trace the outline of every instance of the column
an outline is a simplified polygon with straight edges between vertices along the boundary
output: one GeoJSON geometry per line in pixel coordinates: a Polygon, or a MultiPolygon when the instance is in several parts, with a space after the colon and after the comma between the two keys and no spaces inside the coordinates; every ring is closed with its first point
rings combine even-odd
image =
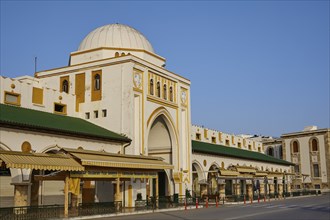
{"type": "Polygon", "coordinates": [[[155,186],[156,190],[156,195],[155,193],[156,201],[155,199],[156,203],[156,207],[158,208],[159,194],[159,181],[158,174],[157,172],[156,183],[156,188],[155,186]]]}
{"type": "Polygon", "coordinates": [[[246,185],[247,187],[247,192],[249,199],[253,198],[253,189],[252,184],[248,184],[246,185]]]}
{"type": "Polygon", "coordinates": [[[201,184],[200,187],[200,195],[202,198],[204,194],[206,197],[207,193],[207,185],[203,184],[201,184]]]}
{"type": "Polygon", "coordinates": [[[263,197],[265,194],[265,188],[264,183],[260,182],[260,195],[263,197]]]}
{"type": "Polygon", "coordinates": [[[287,192],[291,194],[291,183],[287,183],[287,192]]]}
{"type": "Polygon", "coordinates": [[[282,198],[283,192],[283,184],[278,184],[278,188],[279,198],[282,198]]]}
{"type": "Polygon", "coordinates": [[[220,196],[221,201],[224,197],[225,199],[225,184],[220,184],[219,186],[220,186],[219,190],[220,196]]]}
{"type": "Polygon", "coordinates": [[[275,184],[269,184],[269,193],[271,197],[274,196],[275,191],[273,190],[275,190],[274,185],[275,184]]]}
{"type": "Polygon", "coordinates": [[[116,191],[115,200],[116,204],[115,204],[117,212],[118,211],[120,210],[122,206],[120,202],[121,202],[120,187],[120,179],[119,176],[116,180],[116,191]]]}
{"type": "Polygon", "coordinates": [[[28,206],[29,204],[29,199],[28,197],[29,193],[29,189],[30,183],[24,183],[20,182],[22,183],[11,183],[11,185],[14,185],[14,205],[15,207],[24,206],[28,206]]]}
{"type": "Polygon", "coordinates": [[[40,186],[39,181],[34,180],[34,175],[31,175],[32,180],[31,181],[31,188],[30,205],[33,206],[38,206],[39,204],[39,188],[40,186]]]}
{"type": "Polygon", "coordinates": [[[241,194],[241,188],[240,181],[238,180],[236,180],[236,193],[235,194],[239,197],[241,194]]]}
{"type": "Polygon", "coordinates": [[[69,178],[67,175],[65,178],[64,193],[65,198],[64,203],[64,216],[67,217],[68,217],[68,209],[69,203],[68,205],[69,201],[69,178]]]}

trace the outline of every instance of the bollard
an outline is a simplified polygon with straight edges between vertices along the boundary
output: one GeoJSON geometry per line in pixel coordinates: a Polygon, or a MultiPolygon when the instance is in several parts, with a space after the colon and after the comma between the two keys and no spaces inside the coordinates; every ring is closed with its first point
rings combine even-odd
{"type": "Polygon", "coordinates": [[[244,194],[244,206],[246,203],[246,196],[244,194]]]}
{"type": "Polygon", "coordinates": [[[225,202],[225,197],[223,197],[223,206],[225,202]]]}
{"type": "Polygon", "coordinates": [[[253,195],[251,198],[251,205],[253,202],[253,195]]]}
{"type": "Polygon", "coordinates": [[[198,209],[198,198],[196,198],[196,209],[198,209]]]}
{"type": "Polygon", "coordinates": [[[218,209],[218,197],[216,197],[216,206],[218,209]]]}
{"type": "Polygon", "coordinates": [[[206,208],[208,208],[208,198],[207,196],[206,203],[206,208]]]}
{"type": "Polygon", "coordinates": [[[264,194],[264,202],[266,202],[266,198],[264,194]]]}
{"type": "Polygon", "coordinates": [[[258,203],[260,203],[260,196],[258,194],[258,203]]]}

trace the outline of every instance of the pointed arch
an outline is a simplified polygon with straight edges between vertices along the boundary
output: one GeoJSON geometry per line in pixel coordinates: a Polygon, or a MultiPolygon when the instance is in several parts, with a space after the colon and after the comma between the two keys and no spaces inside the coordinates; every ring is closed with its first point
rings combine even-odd
{"type": "Polygon", "coordinates": [[[39,152],[44,153],[53,152],[57,152],[62,148],[56,144],[55,145],[53,144],[48,146],[47,146],[39,152]]]}
{"type": "Polygon", "coordinates": [[[195,159],[192,163],[193,172],[195,169],[198,176],[198,179],[199,181],[206,180],[205,173],[202,167],[204,167],[196,160],[195,159]]]}
{"type": "Polygon", "coordinates": [[[0,142],[0,149],[7,151],[12,151],[12,149],[7,145],[2,142],[0,142]]]}

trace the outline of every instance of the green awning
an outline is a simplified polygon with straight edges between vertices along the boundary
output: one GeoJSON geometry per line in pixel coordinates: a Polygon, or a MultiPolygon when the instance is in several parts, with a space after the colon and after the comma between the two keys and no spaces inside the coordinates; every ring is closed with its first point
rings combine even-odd
{"type": "Polygon", "coordinates": [[[214,155],[219,155],[231,157],[236,158],[240,158],[244,159],[260,161],[269,163],[285,165],[289,166],[290,165],[294,165],[293,163],[283,160],[279,159],[257,152],[231,147],[220,145],[208,143],[197,141],[192,141],[192,151],[214,155]]]}
{"type": "Polygon", "coordinates": [[[35,130],[39,132],[54,133],[63,135],[76,136],[83,137],[91,139],[99,139],[107,141],[115,141],[124,143],[132,141],[126,137],[101,127],[80,118],[78,118],[35,110],[14,106],[4,104],[0,104],[0,126],[14,128],[31,130],[35,130]]]}

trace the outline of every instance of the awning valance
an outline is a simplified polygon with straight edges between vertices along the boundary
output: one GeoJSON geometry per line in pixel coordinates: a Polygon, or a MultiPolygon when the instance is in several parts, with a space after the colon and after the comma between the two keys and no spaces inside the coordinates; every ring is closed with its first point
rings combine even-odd
{"type": "Polygon", "coordinates": [[[246,167],[236,166],[236,168],[237,172],[244,173],[254,173],[252,174],[256,173],[256,169],[251,167],[246,167]]]}
{"type": "Polygon", "coordinates": [[[269,172],[268,175],[270,177],[283,177],[284,173],[280,172],[269,172]]]}
{"type": "Polygon", "coordinates": [[[70,157],[65,155],[54,154],[32,153],[27,153],[12,151],[0,151],[0,161],[4,162],[7,168],[27,169],[46,170],[74,171],[83,171],[84,167],[80,165],[77,161],[70,157]]]}
{"type": "Polygon", "coordinates": [[[268,173],[263,171],[256,171],[255,176],[258,177],[264,177],[268,175],[268,173]]]}
{"type": "Polygon", "coordinates": [[[62,150],[67,152],[79,160],[83,166],[89,166],[110,167],[119,168],[142,169],[156,170],[163,169],[173,169],[173,165],[169,164],[165,162],[160,158],[156,157],[143,156],[131,155],[117,154],[102,152],[93,151],[85,150],[74,150],[66,148],[62,150]]]}
{"type": "Polygon", "coordinates": [[[239,174],[239,172],[231,170],[220,169],[219,172],[221,176],[238,176],[239,174]]]}

